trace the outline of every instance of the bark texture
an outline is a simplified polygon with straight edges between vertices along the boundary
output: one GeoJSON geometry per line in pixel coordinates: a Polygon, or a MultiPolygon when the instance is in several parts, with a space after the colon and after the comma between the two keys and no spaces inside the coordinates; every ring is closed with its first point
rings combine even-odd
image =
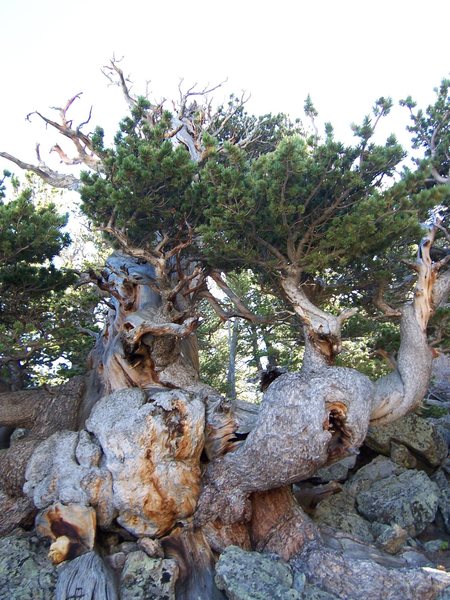
{"type": "MultiPolygon", "coordinates": [[[[106,393],[130,387],[148,388],[156,385],[189,388],[198,378],[198,363],[196,338],[193,334],[197,324],[197,318],[189,314],[187,301],[175,292],[176,284],[165,281],[167,289],[157,288],[155,267],[144,260],[117,252],[108,259],[105,270],[95,278],[97,285],[111,296],[111,306],[104,331],[100,337],[93,356],[93,361],[101,376],[106,393]]],[[[161,259],[163,270],[170,267],[161,259]]]]}
{"type": "Polygon", "coordinates": [[[8,392],[0,395],[0,424],[8,426],[25,428],[27,431],[24,437],[13,443],[9,448],[0,451],[0,533],[5,534],[20,524],[27,524],[34,511],[34,507],[23,495],[22,491],[25,481],[25,470],[33,453],[40,443],[54,433],[62,429],[74,430],[78,429],[78,416],[85,390],[84,378],[79,377],[62,386],[45,389],[8,392]]]}

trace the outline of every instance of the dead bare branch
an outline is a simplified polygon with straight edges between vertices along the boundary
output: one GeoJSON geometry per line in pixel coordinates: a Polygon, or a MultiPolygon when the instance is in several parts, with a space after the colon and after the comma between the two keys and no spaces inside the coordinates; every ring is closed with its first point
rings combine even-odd
{"type": "Polygon", "coordinates": [[[385,317],[401,317],[401,311],[392,307],[388,304],[384,298],[384,294],[386,287],[386,282],[381,282],[377,288],[376,292],[372,300],[373,304],[382,312],[385,317]]]}
{"type": "Polygon", "coordinates": [[[76,191],[80,188],[80,180],[72,175],[59,173],[51,169],[42,163],[38,166],[25,162],[10,154],[5,152],[0,152],[0,156],[14,163],[22,169],[33,172],[50,185],[57,188],[63,188],[76,191]]]}
{"type": "Polygon", "coordinates": [[[119,86],[127,103],[132,110],[136,105],[136,99],[131,95],[129,83],[131,83],[129,79],[125,77],[122,69],[117,65],[124,58],[118,59],[114,57],[110,60],[110,65],[107,65],[102,68],[102,72],[105,76],[111,83],[113,85],[119,86]],[[114,72],[117,76],[118,80],[114,79],[114,72]]]}
{"type": "Polygon", "coordinates": [[[210,276],[231,301],[236,308],[238,312],[238,316],[244,319],[253,323],[260,323],[267,322],[267,318],[263,318],[258,316],[251,312],[241,299],[228,285],[223,279],[221,275],[218,271],[211,271],[210,276]]]}
{"type": "Polygon", "coordinates": [[[124,324],[125,331],[124,338],[130,345],[136,345],[143,336],[149,334],[156,336],[165,336],[169,335],[183,338],[189,335],[195,330],[198,325],[198,317],[192,317],[188,318],[181,324],[177,324],[172,322],[158,323],[140,319],[138,323],[134,318],[134,315],[131,315],[124,324]]]}

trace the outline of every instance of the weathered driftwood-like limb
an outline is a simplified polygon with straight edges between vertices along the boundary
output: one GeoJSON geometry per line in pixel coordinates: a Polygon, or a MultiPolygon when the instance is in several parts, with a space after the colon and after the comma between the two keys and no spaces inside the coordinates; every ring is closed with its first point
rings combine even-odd
{"type": "Polygon", "coordinates": [[[373,304],[382,312],[385,317],[401,317],[401,311],[389,305],[384,298],[385,286],[384,282],[377,287],[376,292],[372,300],[373,304]]]}
{"type": "MultiPolygon", "coordinates": [[[[56,108],[59,114],[60,122],[49,119],[37,111],[28,115],[28,119],[35,114],[49,126],[71,141],[75,147],[77,155],[71,159],[57,143],[52,149],[60,156],[62,162],[67,165],[74,165],[83,164],[89,168],[97,171],[102,169],[102,158],[95,151],[91,138],[82,131],[82,127],[90,121],[91,111],[86,121],[80,124],[74,129],[72,125],[72,121],[68,119],[67,113],[75,100],[82,95],[78,94],[69,99],[64,108],[56,108]]],[[[24,170],[32,171],[47,183],[53,187],[78,191],[81,184],[79,178],[73,175],[55,171],[46,165],[42,160],[37,145],[36,150],[38,165],[28,163],[6,152],[0,152],[0,156],[12,162],[24,170]]]]}
{"type": "Polygon", "coordinates": [[[194,317],[187,318],[182,324],[167,322],[160,323],[148,320],[144,316],[134,313],[128,317],[124,324],[125,331],[124,338],[129,344],[137,344],[144,335],[150,334],[157,337],[164,336],[174,336],[178,338],[183,338],[191,334],[196,328],[198,324],[198,318],[194,317]]]}
{"type": "Polygon", "coordinates": [[[102,559],[96,552],[93,551],[65,563],[60,567],[56,589],[55,600],[83,599],[108,600],[118,600],[118,595],[113,575],[106,566],[102,559]]]}
{"type": "Polygon", "coordinates": [[[426,330],[429,319],[435,308],[448,293],[450,277],[445,272],[438,280],[438,272],[444,265],[446,261],[432,262],[430,252],[438,227],[433,226],[422,240],[419,249],[417,262],[413,266],[418,274],[413,301],[403,306],[400,325],[401,333],[401,341],[397,359],[396,369],[376,382],[371,412],[371,424],[380,425],[394,421],[417,407],[425,395],[431,374],[432,353],[428,345],[426,330]]]}
{"type": "Polygon", "coordinates": [[[253,323],[259,323],[268,321],[266,317],[261,317],[251,312],[242,300],[231,288],[224,280],[220,272],[216,271],[211,271],[210,276],[218,286],[232,302],[236,309],[236,315],[253,323]]]}
{"type": "Polygon", "coordinates": [[[24,170],[33,172],[37,175],[44,181],[53,187],[77,191],[80,186],[80,180],[72,175],[71,174],[59,173],[43,164],[35,165],[25,162],[14,156],[6,152],[0,152],[0,156],[12,162],[24,170]]]}
{"type": "Polygon", "coordinates": [[[50,401],[51,397],[51,392],[45,388],[5,392],[0,395],[0,425],[26,428],[30,428],[34,426],[36,420],[43,409],[42,403],[46,403],[50,401]]]}
{"type": "Polygon", "coordinates": [[[213,600],[224,600],[224,596],[217,588],[214,582],[215,571],[214,567],[215,561],[209,545],[202,531],[193,529],[189,526],[176,529],[168,536],[161,540],[166,556],[177,561],[180,571],[176,587],[176,600],[191,600],[195,598],[213,600]]]}

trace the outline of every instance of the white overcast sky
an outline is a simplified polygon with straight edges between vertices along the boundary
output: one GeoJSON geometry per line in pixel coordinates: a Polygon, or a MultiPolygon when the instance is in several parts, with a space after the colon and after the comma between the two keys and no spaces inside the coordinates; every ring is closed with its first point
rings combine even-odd
{"type": "MultiPolygon", "coordinates": [[[[422,104],[432,101],[434,87],[450,73],[450,0],[307,0],[275,0],[271,1],[227,0],[159,0],[76,0],[0,0],[0,55],[2,79],[0,121],[0,149],[32,161],[35,141],[42,140],[42,157],[57,139],[45,135],[37,120],[27,123],[24,116],[33,110],[48,111],[49,106],[60,106],[75,93],[82,91],[85,110],[94,105],[92,124],[112,126],[126,110],[118,90],[109,88],[99,70],[113,54],[124,57],[123,67],[136,83],[135,89],[143,91],[146,79],[155,97],[170,96],[182,77],[187,83],[212,84],[228,78],[227,90],[239,92],[245,89],[252,94],[249,109],[257,113],[284,111],[294,116],[300,115],[305,97],[310,93],[323,121],[332,120],[339,135],[344,137],[352,121],[359,121],[380,95],[390,95],[396,101],[410,94],[422,104]]],[[[407,123],[407,115],[397,108],[387,128],[401,135],[407,123]]]]}

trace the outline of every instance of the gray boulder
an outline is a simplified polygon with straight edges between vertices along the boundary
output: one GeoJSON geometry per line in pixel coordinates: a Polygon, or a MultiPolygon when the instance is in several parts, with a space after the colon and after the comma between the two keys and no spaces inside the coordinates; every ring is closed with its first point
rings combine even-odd
{"type": "Polygon", "coordinates": [[[280,560],[274,560],[267,556],[254,552],[245,551],[235,546],[228,546],[221,555],[216,567],[215,581],[218,588],[225,591],[228,600],[267,600],[272,599],[299,600],[303,598],[302,593],[294,588],[293,574],[289,565],[280,560]]]}
{"type": "Polygon", "coordinates": [[[306,584],[304,588],[301,596],[302,600],[338,600],[338,597],[332,594],[321,589],[317,586],[310,584],[306,584]]]}
{"type": "Polygon", "coordinates": [[[179,573],[177,563],[173,560],[157,558],[150,558],[147,554],[142,551],[139,551],[128,554],[121,576],[120,585],[120,596],[121,600],[175,600],[175,586],[179,573]]]}
{"type": "Polygon", "coordinates": [[[369,428],[368,434],[365,441],[366,445],[377,452],[394,458],[399,455],[398,445],[401,444],[424,460],[432,466],[439,466],[444,460],[448,453],[448,446],[446,440],[439,428],[433,423],[415,414],[410,414],[390,424],[382,426],[369,428]],[[393,441],[396,445],[394,452],[392,457],[392,445],[393,441]]]}
{"type": "Polygon", "coordinates": [[[341,492],[325,499],[317,506],[314,516],[314,520],[321,525],[327,525],[345,532],[349,533],[363,541],[370,543],[374,541],[374,536],[372,535],[370,523],[358,514],[355,505],[355,498],[345,490],[341,492]]]}
{"type": "Polygon", "coordinates": [[[383,456],[378,456],[368,464],[358,470],[345,485],[346,490],[354,497],[360,492],[369,490],[375,482],[397,475],[405,471],[405,469],[388,458],[383,456]]]}
{"type": "Polygon", "coordinates": [[[372,532],[376,537],[376,545],[381,549],[390,554],[395,554],[400,551],[407,539],[408,535],[407,531],[395,523],[391,526],[380,523],[372,523],[372,532]]]}
{"type": "Polygon", "coordinates": [[[450,414],[446,414],[438,418],[429,418],[428,420],[436,426],[440,431],[446,441],[448,446],[450,446],[450,414]]]}
{"type": "Polygon", "coordinates": [[[438,506],[440,492],[438,487],[423,471],[404,471],[398,475],[394,475],[374,482],[369,490],[359,492],[356,496],[356,504],[359,512],[370,521],[375,521],[387,524],[395,523],[407,531],[410,536],[415,536],[420,533],[434,520],[438,506]]]}
{"type": "Polygon", "coordinates": [[[356,455],[352,455],[347,457],[342,460],[335,463],[327,467],[320,469],[315,473],[315,477],[317,477],[326,482],[333,481],[345,481],[348,475],[348,471],[354,467],[356,462],[356,455]]]}
{"type": "Polygon", "coordinates": [[[19,535],[11,535],[0,539],[0,600],[47,600],[54,598],[57,578],[57,571],[47,558],[48,549],[34,537],[24,533],[19,535]]]}
{"type": "Polygon", "coordinates": [[[443,470],[438,470],[432,477],[433,480],[437,485],[439,489],[439,494],[438,507],[443,519],[444,525],[447,532],[450,533],[450,485],[446,476],[443,470]]]}

